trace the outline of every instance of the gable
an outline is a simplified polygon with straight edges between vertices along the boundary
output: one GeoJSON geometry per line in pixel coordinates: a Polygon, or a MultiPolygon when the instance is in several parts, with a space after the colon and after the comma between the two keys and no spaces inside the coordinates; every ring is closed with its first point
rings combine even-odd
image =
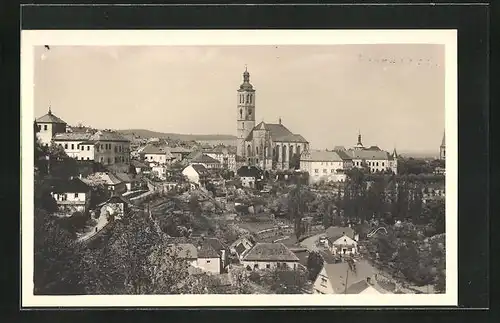
{"type": "Polygon", "coordinates": [[[357,245],[357,242],[349,237],[345,235],[335,240],[332,244],[335,245],[357,245]]]}

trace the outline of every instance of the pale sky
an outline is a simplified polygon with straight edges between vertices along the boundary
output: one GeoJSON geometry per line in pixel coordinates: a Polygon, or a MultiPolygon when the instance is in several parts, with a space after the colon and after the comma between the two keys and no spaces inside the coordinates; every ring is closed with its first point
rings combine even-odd
{"type": "Polygon", "coordinates": [[[333,45],[311,46],[147,46],[141,47],[71,46],[51,46],[50,51],[38,46],[35,51],[35,115],[38,117],[46,113],[50,103],[53,113],[71,125],[79,123],[97,128],[138,129],[187,134],[236,134],[237,90],[242,81],[242,74],[247,64],[251,82],[256,90],[256,124],[263,120],[270,123],[277,123],[280,116],[286,128],[302,135],[311,143],[311,147],[322,149],[342,145],[350,147],[356,144],[358,130],[362,132],[364,146],[376,145],[387,150],[397,149],[403,151],[438,151],[444,129],[445,104],[444,77],[444,45],[418,45],[333,45]]]}

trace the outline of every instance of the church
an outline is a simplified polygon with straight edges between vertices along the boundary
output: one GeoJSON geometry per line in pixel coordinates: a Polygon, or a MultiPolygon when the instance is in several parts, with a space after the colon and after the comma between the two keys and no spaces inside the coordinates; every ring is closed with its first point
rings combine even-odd
{"type": "Polygon", "coordinates": [[[244,159],[248,165],[254,165],[266,170],[274,169],[283,170],[289,169],[294,162],[300,160],[300,153],[309,150],[309,142],[299,134],[295,134],[283,125],[280,118],[278,123],[267,123],[263,121],[255,126],[255,116],[256,112],[255,107],[255,90],[250,82],[250,75],[246,67],[243,76],[243,82],[237,92],[237,155],[244,159]]]}

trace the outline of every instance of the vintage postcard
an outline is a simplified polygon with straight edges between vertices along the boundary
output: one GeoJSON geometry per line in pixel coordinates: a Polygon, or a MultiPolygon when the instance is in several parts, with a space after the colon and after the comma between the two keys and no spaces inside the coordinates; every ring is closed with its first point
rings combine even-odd
{"type": "Polygon", "coordinates": [[[457,37],[455,30],[280,30],[22,31],[21,65],[22,139],[22,307],[106,306],[146,307],[177,306],[429,306],[457,304],[457,37]]]}

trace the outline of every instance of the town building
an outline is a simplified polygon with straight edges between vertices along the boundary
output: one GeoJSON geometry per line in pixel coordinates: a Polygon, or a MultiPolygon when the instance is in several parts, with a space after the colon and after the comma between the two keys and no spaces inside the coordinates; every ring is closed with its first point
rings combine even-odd
{"type": "Polygon", "coordinates": [[[84,182],[91,186],[97,186],[101,185],[107,190],[113,194],[124,194],[127,190],[127,183],[122,180],[111,172],[96,172],[83,179],[84,182]]]}
{"type": "Polygon", "coordinates": [[[66,133],[67,123],[53,114],[49,106],[48,113],[41,117],[35,120],[35,124],[37,128],[37,132],[36,135],[41,145],[46,146],[50,146],[51,143],[54,136],[59,133],[66,133]]]}
{"type": "Polygon", "coordinates": [[[244,235],[239,238],[230,245],[229,250],[230,248],[230,253],[236,255],[241,261],[246,252],[247,252],[253,248],[253,247],[256,243],[254,238],[250,235],[244,235]]]}
{"type": "Polygon", "coordinates": [[[446,148],[445,133],[443,133],[442,141],[440,147],[440,158],[441,160],[445,160],[446,158],[446,148]]]}
{"type": "Polygon", "coordinates": [[[104,214],[115,219],[121,219],[130,211],[130,207],[131,203],[128,199],[125,198],[120,195],[113,195],[106,201],[98,205],[99,210],[101,215],[104,214]]]}
{"type": "Polygon", "coordinates": [[[135,160],[131,160],[131,164],[134,168],[137,175],[143,174],[144,173],[148,173],[151,169],[151,167],[140,161],[133,159],[135,160]]]}
{"type": "Polygon", "coordinates": [[[353,148],[346,150],[339,149],[335,152],[345,152],[352,160],[353,167],[362,169],[366,169],[373,173],[380,172],[385,172],[389,171],[397,175],[398,161],[398,156],[395,148],[392,154],[386,151],[382,150],[377,146],[364,147],[361,140],[361,135],[359,132],[358,137],[358,142],[353,148]]]}
{"type": "Polygon", "coordinates": [[[242,166],[242,167],[238,169],[237,174],[240,179],[241,183],[243,187],[253,188],[257,188],[259,186],[257,185],[263,178],[263,171],[259,168],[255,166],[242,166]]]}
{"type": "Polygon", "coordinates": [[[140,152],[141,159],[146,162],[150,164],[164,165],[168,165],[174,162],[176,158],[170,151],[169,147],[163,145],[153,144],[149,144],[143,148],[140,152]]]}
{"type": "Polygon", "coordinates": [[[187,261],[190,265],[192,267],[200,269],[204,272],[207,272],[215,274],[220,274],[224,272],[225,268],[228,264],[228,249],[221,243],[219,239],[215,238],[197,237],[198,238],[182,239],[176,239],[183,242],[181,243],[175,243],[170,245],[173,256],[187,261]]]}
{"type": "Polygon", "coordinates": [[[237,92],[237,155],[244,158],[249,165],[256,165],[264,169],[288,169],[294,158],[298,159],[302,151],[308,150],[309,144],[301,135],[293,133],[282,124],[280,118],[278,124],[265,123],[264,120],[255,127],[255,116],[256,112],[255,107],[255,90],[250,82],[250,75],[246,68],[243,77],[243,82],[237,92]]]}
{"type": "Polygon", "coordinates": [[[202,165],[206,168],[210,170],[215,169],[221,169],[222,165],[219,160],[216,159],[211,157],[204,153],[200,152],[199,153],[199,154],[189,160],[190,165],[202,165]]]}
{"type": "Polygon", "coordinates": [[[51,195],[55,200],[58,206],[59,210],[67,216],[71,216],[74,212],[79,212],[83,213],[87,212],[90,204],[91,188],[78,178],[71,178],[68,180],[53,180],[51,184],[51,195]]]}
{"type": "Polygon", "coordinates": [[[310,150],[312,151],[307,151],[301,154],[300,161],[300,170],[309,173],[309,184],[313,184],[320,181],[331,182],[344,182],[346,179],[346,171],[352,168],[353,166],[352,158],[344,151],[339,150],[337,151],[326,151],[310,150]]]}
{"type": "Polygon", "coordinates": [[[315,281],[313,287],[313,292],[316,294],[383,294],[388,293],[377,282],[378,271],[365,260],[362,260],[357,262],[351,263],[344,262],[336,263],[325,261],[322,268],[315,281]]]}
{"type": "Polygon", "coordinates": [[[207,168],[202,165],[198,164],[192,164],[190,165],[189,165],[183,169],[182,174],[187,177],[188,180],[193,183],[204,186],[206,183],[209,176],[209,172],[208,172],[207,168]]]}
{"type": "Polygon", "coordinates": [[[250,270],[275,269],[296,269],[301,266],[298,257],[282,243],[258,243],[242,257],[241,263],[244,267],[250,270]]]}
{"type": "Polygon", "coordinates": [[[204,152],[206,155],[219,161],[221,165],[221,167],[227,169],[231,171],[236,172],[237,168],[236,167],[236,151],[232,147],[216,146],[215,148],[207,150],[204,152]]]}
{"type": "Polygon", "coordinates": [[[130,163],[130,141],[117,133],[110,131],[97,131],[95,132],[78,132],[58,133],[53,138],[54,144],[63,147],[67,155],[78,160],[94,161],[108,167],[112,166],[115,170],[128,171],[130,163]]]}

